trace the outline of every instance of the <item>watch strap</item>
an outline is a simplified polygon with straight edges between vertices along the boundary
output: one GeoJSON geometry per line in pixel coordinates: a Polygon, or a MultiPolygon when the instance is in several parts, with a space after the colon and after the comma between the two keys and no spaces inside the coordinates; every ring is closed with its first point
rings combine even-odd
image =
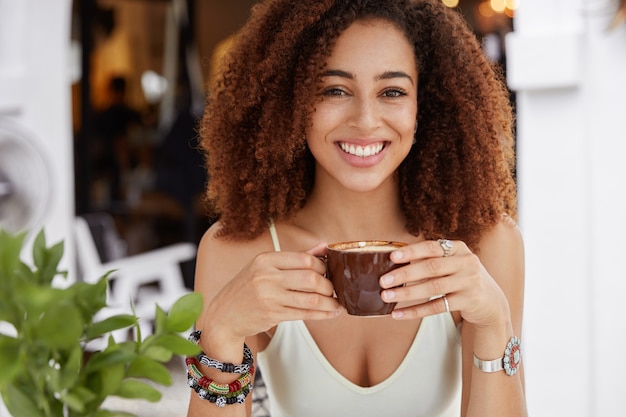
{"type": "Polygon", "coordinates": [[[503,360],[502,358],[491,360],[482,360],[474,355],[473,360],[475,365],[480,371],[488,373],[496,372],[504,370],[503,360]]]}
{"type": "Polygon", "coordinates": [[[521,346],[519,338],[516,337],[512,337],[507,344],[504,355],[502,358],[491,360],[483,360],[473,355],[473,362],[476,367],[483,372],[490,373],[496,372],[504,370],[508,376],[514,376],[518,371],[521,360],[521,346]]]}

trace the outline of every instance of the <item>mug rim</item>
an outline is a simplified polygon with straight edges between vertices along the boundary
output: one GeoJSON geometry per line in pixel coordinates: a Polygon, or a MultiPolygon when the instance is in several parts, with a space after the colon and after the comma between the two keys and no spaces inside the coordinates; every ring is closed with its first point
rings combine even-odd
{"type": "Polygon", "coordinates": [[[355,249],[363,248],[373,246],[395,246],[389,252],[407,245],[407,244],[403,242],[384,240],[356,240],[352,241],[345,241],[332,243],[327,245],[328,251],[343,252],[351,251],[355,249]]]}

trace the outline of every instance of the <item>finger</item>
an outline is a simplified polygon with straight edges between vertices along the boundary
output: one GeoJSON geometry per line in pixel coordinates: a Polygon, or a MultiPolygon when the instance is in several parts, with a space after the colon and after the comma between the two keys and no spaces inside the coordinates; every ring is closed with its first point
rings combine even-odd
{"type": "Polygon", "coordinates": [[[380,281],[381,288],[389,288],[410,283],[420,282],[422,280],[446,276],[455,273],[459,266],[458,258],[450,259],[442,257],[432,257],[413,262],[407,265],[395,269],[381,276],[380,281]]]}
{"type": "Polygon", "coordinates": [[[332,282],[316,271],[306,269],[308,270],[296,270],[282,271],[281,274],[282,283],[283,287],[291,291],[296,291],[313,293],[317,293],[326,296],[332,296],[334,292],[332,282]]]}
{"type": "Polygon", "coordinates": [[[443,296],[412,306],[393,310],[392,314],[392,318],[402,320],[415,319],[448,312],[453,311],[453,305],[451,301],[452,296],[448,294],[444,300],[443,296]],[[447,299],[447,305],[445,304],[447,299]]]}
{"type": "Polygon", "coordinates": [[[315,271],[320,274],[325,274],[325,267],[324,262],[309,253],[303,252],[285,252],[269,252],[263,253],[257,256],[254,261],[254,266],[260,270],[264,270],[268,271],[273,269],[282,270],[303,270],[310,269],[315,271]]]}
{"type": "Polygon", "coordinates": [[[333,319],[342,314],[343,310],[341,307],[333,311],[311,310],[292,308],[287,308],[288,314],[291,320],[322,320],[333,319]]]}
{"type": "Polygon", "coordinates": [[[305,251],[305,253],[311,255],[316,259],[313,262],[313,269],[318,273],[325,276],[326,270],[326,264],[324,258],[327,252],[327,243],[321,242],[313,247],[305,251]]]}
{"type": "Polygon", "coordinates": [[[328,245],[324,242],[320,242],[315,246],[305,251],[307,253],[313,256],[319,261],[315,263],[315,270],[322,275],[326,275],[326,266],[325,257],[327,253],[328,249],[328,245]]]}
{"type": "Polygon", "coordinates": [[[446,244],[445,245],[436,240],[428,240],[405,246],[400,249],[393,251],[390,258],[396,263],[403,263],[427,258],[442,257],[447,253],[447,256],[453,256],[458,253],[462,253],[467,250],[467,246],[461,241],[455,241],[445,240],[446,244]],[[445,252],[443,247],[449,244],[451,246],[445,252]]]}
{"type": "Polygon", "coordinates": [[[337,300],[331,296],[326,296],[318,293],[295,291],[291,291],[288,296],[284,301],[284,306],[294,308],[298,310],[330,312],[335,312],[341,310],[341,308],[337,300]]]}
{"type": "Polygon", "coordinates": [[[446,277],[427,279],[415,284],[386,289],[380,293],[382,298],[385,302],[399,302],[421,300],[426,300],[446,294],[457,292],[460,288],[460,280],[453,276],[446,276],[446,277]]]}
{"type": "Polygon", "coordinates": [[[315,246],[305,251],[305,252],[317,257],[318,256],[322,256],[326,254],[327,250],[327,243],[323,242],[320,242],[315,246]]]}

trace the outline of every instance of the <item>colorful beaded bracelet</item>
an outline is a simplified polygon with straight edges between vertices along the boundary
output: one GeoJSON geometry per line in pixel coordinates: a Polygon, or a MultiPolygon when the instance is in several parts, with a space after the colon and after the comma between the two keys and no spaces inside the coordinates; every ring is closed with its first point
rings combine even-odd
{"type": "Polygon", "coordinates": [[[244,403],[246,398],[253,388],[253,382],[251,381],[247,384],[236,391],[223,394],[217,394],[202,386],[197,379],[192,376],[192,374],[188,374],[188,384],[198,395],[202,399],[216,404],[220,408],[225,406],[225,405],[240,404],[244,403]]]}
{"type": "MultiPolygon", "coordinates": [[[[249,372],[254,360],[252,353],[248,346],[244,342],[244,358],[243,363],[239,365],[235,365],[231,363],[224,363],[215,359],[209,358],[202,352],[196,356],[198,360],[202,365],[227,373],[231,373],[244,374],[249,372]]],[[[201,335],[201,331],[198,330],[191,333],[188,340],[198,345],[201,335]]]]}
{"type": "MultiPolygon", "coordinates": [[[[188,385],[197,393],[200,398],[215,404],[219,407],[223,407],[227,405],[244,403],[246,398],[253,388],[254,376],[255,369],[253,365],[254,359],[248,346],[244,344],[244,362],[240,365],[234,365],[230,363],[225,363],[209,358],[202,352],[195,357],[187,357],[186,362],[188,370],[188,385]],[[242,375],[237,380],[227,384],[219,384],[205,376],[198,367],[201,362],[205,366],[229,373],[237,373],[242,375]]],[[[201,335],[201,331],[195,331],[189,336],[189,340],[198,345],[201,335]]]]}
{"type": "Polygon", "coordinates": [[[198,368],[198,362],[196,358],[192,357],[187,357],[186,362],[188,370],[188,378],[198,385],[202,388],[219,395],[224,395],[239,391],[244,387],[249,385],[253,382],[254,372],[254,365],[249,372],[246,372],[236,380],[228,384],[224,384],[218,383],[202,374],[202,373],[198,368]]]}
{"type": "Polygon", "coordinates": [[[246,398],[252,389],[252,385],[247,386],[243,388],[238,392],[227,395],[219,395],[210,393],[207,391],[196,385],[195,386],[191,386],[197,393],[200,398],[208,401],[215,404],[220,408],[226,405],[239,404],[243,404],[246,398]]]}
{"type": "Polygon", "coordinates": [[[190,374],[188,374],[188,385],[198,393],[201,398],[205,399],[212,395],[228,398],[236,397],[242,394],[248,395],[246,394],[253,389],[253,382],[251,381],[244,385],[240,385],[237,390],[226,390],[223,392],[218,393],[211,390],[209,386],[196,379],[190,374]]]}

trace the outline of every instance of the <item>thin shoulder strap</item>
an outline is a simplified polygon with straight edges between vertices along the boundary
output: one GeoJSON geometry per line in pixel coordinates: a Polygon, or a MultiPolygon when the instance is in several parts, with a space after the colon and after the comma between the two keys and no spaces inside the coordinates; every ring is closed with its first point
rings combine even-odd
{"type": "MultiPolygon", "coordinates": [[[[269,230],[273,245],[274,249],[277,253],[281,251],[281,249],[276,228],[275,224],[273,220],[274,219],[270,219],[269,224],[269,230]]],[[[271,340],[275,331],[276,328],[264,332],[269,338],[271,340]]]]}
{"type": "Polygon", "coordinates": [[[282,250],[281,249],[277,233],[276,227],[274,222],[273,219],[270,219],[269,231],[270,233],[274,248],[275,251],[279,252],[282,250]]]}

